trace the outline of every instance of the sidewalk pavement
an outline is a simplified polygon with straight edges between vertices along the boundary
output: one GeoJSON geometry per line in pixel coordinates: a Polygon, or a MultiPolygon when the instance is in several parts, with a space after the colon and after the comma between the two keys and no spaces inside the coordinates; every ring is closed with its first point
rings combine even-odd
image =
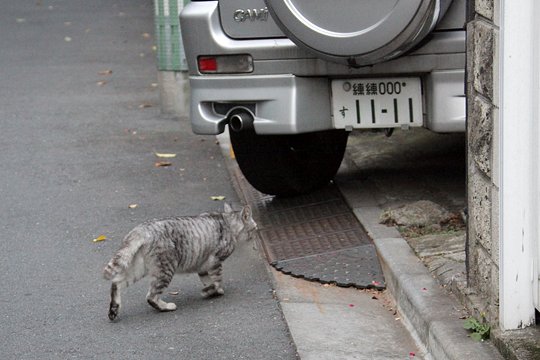
{"type": "MultiPolygon", "coordinates": [[[[385,277],[388,290],[381,292],[323,285],[289,277],[269,267],[274,279],[276,293],[301,359],[503,359],[491,342],[474,342],[463,327],[466,311],[446,288],[438,282],[396,228],[380,224],[380,216],[384,209],[422,199],[434,201],[455,212],[464,205],[464,182],[455,186],[463,172],[455,171],[456,179],[435,169],[431,176],[447,179],[430,185],[424,182],[435,181],[425,172],[430,163],[419,159],[424,151],[431,152],[432,164],[455,164],[445,157],[464,140],[458,136],[434,137],[421,131],[413,133],[396,133],[394,140],[389,140],[381,133],[351,133],[345,160],[336,178],[336,183],[353,211],[375,242],[385,277]],[[421,185],[416,190],[411,184],[421,185]]],[[[229,167],[237,165],[230,158],[229,144],[226,136],[220,136],[219,140],[229,167]]],[[[448,256],[457,264],[452,270],[456,276],[463,271],[458,257],[448,256]]],[[[445,246],[446,240],[435,241],[438,247],[445,246]]]]}

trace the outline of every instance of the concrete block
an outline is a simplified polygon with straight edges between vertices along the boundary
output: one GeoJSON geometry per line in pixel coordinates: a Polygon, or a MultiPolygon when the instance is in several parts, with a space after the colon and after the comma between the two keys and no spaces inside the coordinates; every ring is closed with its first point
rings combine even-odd
{"type": "Polygon", "coordinates": [[[477,167],[488,176],[491,176],[492,168],[492,152],[493,130],[493,116],[492,105],[479,96],[472,95],[469,101],[468,113],[468,126],[467,124],[469,154],[475,162],[477,167]]]}
{"type": "Polygon", "coordinates": [[[470,252],[470,256],[475,257],[477,264],[476,268],[473,272],[471,268],[470,279],[470,285],[477,291],[478,295],[484,299],[489,300],[492,296],[492,270],[493,262],[490,256],[487,252],[483,247],[479,246],[470,252]]]}
{"type": "Polygon", "coordinates": [[[171,115],[181,117],[185,117],[189,116],[190,109],[189,105],[190,101],[190,94],[188,74],[186,72],[166,71],[158,71],[158,83],[160,95],[160,109],[162,114],[167,115],[171,115]]]}
{"type": "MultiPolygon", "coordinates": [[[[492,248],[492,240],[491,215],[492,205],[491,194],[492,186],[488,178],[478,171],[469,166],[468,188],[469,190],[468,196],[469,222],[469,248],[469,254],[474,254],[474,247],[480,245],[490,252],[492,248]]],[[[471,265],[475,262],[470,262],[471,265]]]]}
{"type": "Polygon", "coordinates": [[[475,7],[475,12],[480,15],[488,19],[493,20],[494,14],[494,0],[476,0],[474,1],[475,7]]]}
{"type": "Polygon", "coordinates": [[[472,33],[472,55],[473,57],[472,62],[471,75],[473,79],[473,85],[475,90],[490,100],[493,100],[493,79],[494,35],[494,29],[493,25],[481,20],[472,21],[472,29],[469,28],[470,33],[472,33]]]}

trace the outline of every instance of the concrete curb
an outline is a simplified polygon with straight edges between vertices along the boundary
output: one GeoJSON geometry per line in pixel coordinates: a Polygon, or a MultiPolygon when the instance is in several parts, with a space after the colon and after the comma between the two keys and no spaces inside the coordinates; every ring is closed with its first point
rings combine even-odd
{"type": "Polygon", "coordinates": [[[418,343],[433,359],[503,359],[491,342],[476,342],[469,338],[467,331],[463,329],[462,306],[432,277],[427,269],[414,253],[408,244],[395,228],[386,226],[379,223],[379,216],[382,210],[377,204],[375,195],[377,191],[376,187],[367,181],[355,180],[336,181],[344,197],[358,219],[363,225],[375,243],[385,278],[387,287],[394,299],[405,325],[418,343]]]}

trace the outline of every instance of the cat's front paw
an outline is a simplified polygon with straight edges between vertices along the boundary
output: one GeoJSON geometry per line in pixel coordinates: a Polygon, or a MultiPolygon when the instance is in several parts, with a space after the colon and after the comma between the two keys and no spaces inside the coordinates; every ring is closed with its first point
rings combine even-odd
{"type": "Polygon", "coordinates": [[[209,286],[208,286],[203,289],[201,294],[204,298],[208,298],[213,297],[224,295],[224,291],[222,287],[217,287],[213,284],[209,286]]]}
{"type": "Polygon", "coordinates": [[[159,299],[157,301],[154,299],[151,298],[147,299],[148,304],[152,306],[155,309],[162,312],[175,311],[177,308],[176,304],[164,302],[163,300],[159,299]]]}
{"type": "Polygon", "coordinates": [[[174,311],[178,308],[177,307],[175,303],[165,303],[165,306],[160,310],[165,312],[168,311],[174,311]]]}

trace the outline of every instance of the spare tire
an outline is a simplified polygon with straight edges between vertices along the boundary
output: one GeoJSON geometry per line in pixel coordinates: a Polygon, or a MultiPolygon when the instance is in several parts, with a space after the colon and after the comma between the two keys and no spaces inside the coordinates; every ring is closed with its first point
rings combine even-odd
{"type": "Polygon", "coordinates": [[[271,15],[283,32],[298,45],[313,52],[319,57],[353,66],[362,66],[380,62],[399,56],[420,42],[435,26],[445,13],[452,0],[337,0],[333,1],[323,0],[265,0],[271,15]]]}

